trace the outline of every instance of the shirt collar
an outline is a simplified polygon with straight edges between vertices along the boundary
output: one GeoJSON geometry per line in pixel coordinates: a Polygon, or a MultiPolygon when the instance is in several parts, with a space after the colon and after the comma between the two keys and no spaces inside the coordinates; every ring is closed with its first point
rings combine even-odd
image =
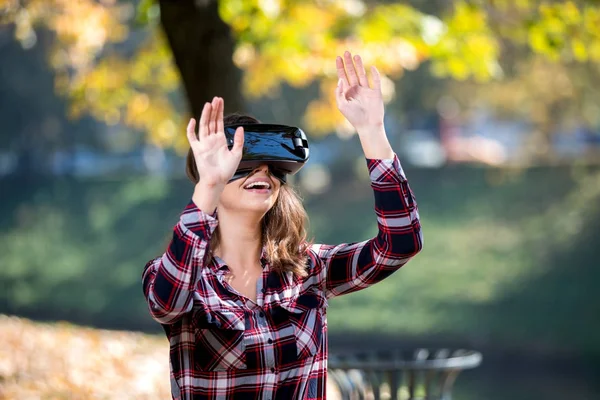
{"type": "MultiPolygon", "coordinates": [[[[211,260],[209,266],[215,273],[222,270],[226,270],[228,268],[223,259],[211,253],[211,260]]],[[[262,265],[264,269],[268,262],[267,258],[267,254],[265,246],[262,247],[260,259],[262,265]]]]}

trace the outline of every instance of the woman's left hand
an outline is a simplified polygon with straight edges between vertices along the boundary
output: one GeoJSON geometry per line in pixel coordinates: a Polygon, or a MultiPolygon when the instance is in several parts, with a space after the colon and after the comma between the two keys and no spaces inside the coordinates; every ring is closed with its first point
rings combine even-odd
{"type": "Polygon", "coordinates": [[[370,87],[362,60],[359,55],[352,56],[348,51],[345,51],[343,60],[339,55],[336,59],[336,67],[339,80],[336,90],[336,99],[338,108],[359,133],[362,129],[383,126],[384,104],[381,89],[380,75],[374,66],[371,67],[372,87],[370,87]]]}
{"type": "Polygon", "coordinates": [[[336,67],[339,79],[336,91],[336,101],[339,110],[353,126],[359,135],[363,149],[367,158],[392,158],[394,153],[387,139],[384,127],[384,103],[381,88],[381,81],[379,73],[375,66],[371,66],[372,86],[369,85],[361,57],[357,55],[353,56],[346,50],[343,60],[339,55],[336,59],[336,67]]]}

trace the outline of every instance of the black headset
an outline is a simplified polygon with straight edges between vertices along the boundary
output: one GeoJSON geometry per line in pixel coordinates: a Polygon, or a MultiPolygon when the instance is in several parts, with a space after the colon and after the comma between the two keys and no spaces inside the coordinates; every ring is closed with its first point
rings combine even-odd
{"type": "Polygon", "coordinates": [[[292,175],[297,173],[309,159],[309,148],[307,136],[300,128],[285,125],[267,124],[239,124],[225,126],[225,133],[229,148],[233,147],[235,130],[240,126],[244,128],[244,143],[242,159],[238,168],[230,182],[248,175],[263,163],[268,165],[270,173],[285,184],[287,175],[292,175]]]}

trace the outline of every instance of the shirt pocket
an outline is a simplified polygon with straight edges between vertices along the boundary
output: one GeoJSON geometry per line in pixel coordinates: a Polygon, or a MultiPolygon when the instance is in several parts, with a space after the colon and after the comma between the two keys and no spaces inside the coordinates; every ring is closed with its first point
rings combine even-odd
{"type": "Polygon", "coordinates": [[[320,349],[323,335],[325,302],[322,297],[315,293],[305,293],[287,302],[283,302],[279,305],[284,311],[292,328],[293,333],[295,337],[297,359],[301,360],[306,358],[315,356],[320,349]]]}
{"type": "Polygon", "coordinates": [[[247,369],[246,358],[245,333],[245,314],[243,310],[211,310],[206,313],[194,318],[193,323],[195,339],[194,360],[194,366],[200,371],[219,371],[247,369]]]}

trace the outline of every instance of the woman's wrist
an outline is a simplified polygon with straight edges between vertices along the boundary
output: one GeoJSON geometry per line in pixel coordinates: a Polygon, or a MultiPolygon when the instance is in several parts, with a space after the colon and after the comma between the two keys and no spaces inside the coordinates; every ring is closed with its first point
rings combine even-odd
{"type": "Polygon", "coordinates": [[[224,189],[224,185],[216,184],[208,184],[201,181],[195,185],[193,196],[192,195],[192,200],[199,209],[206,213],[210,215],[214,214],[218,204],[219,199],[221,194],[224,189]]]}
{"type": "Polygon", "coordinates": [[[394,156],[394,152],[390,144],[383,126],[374,126],[357,129],[357,133],[359,137],[364,154],[367,159],[392,159],[394,156]]]}

